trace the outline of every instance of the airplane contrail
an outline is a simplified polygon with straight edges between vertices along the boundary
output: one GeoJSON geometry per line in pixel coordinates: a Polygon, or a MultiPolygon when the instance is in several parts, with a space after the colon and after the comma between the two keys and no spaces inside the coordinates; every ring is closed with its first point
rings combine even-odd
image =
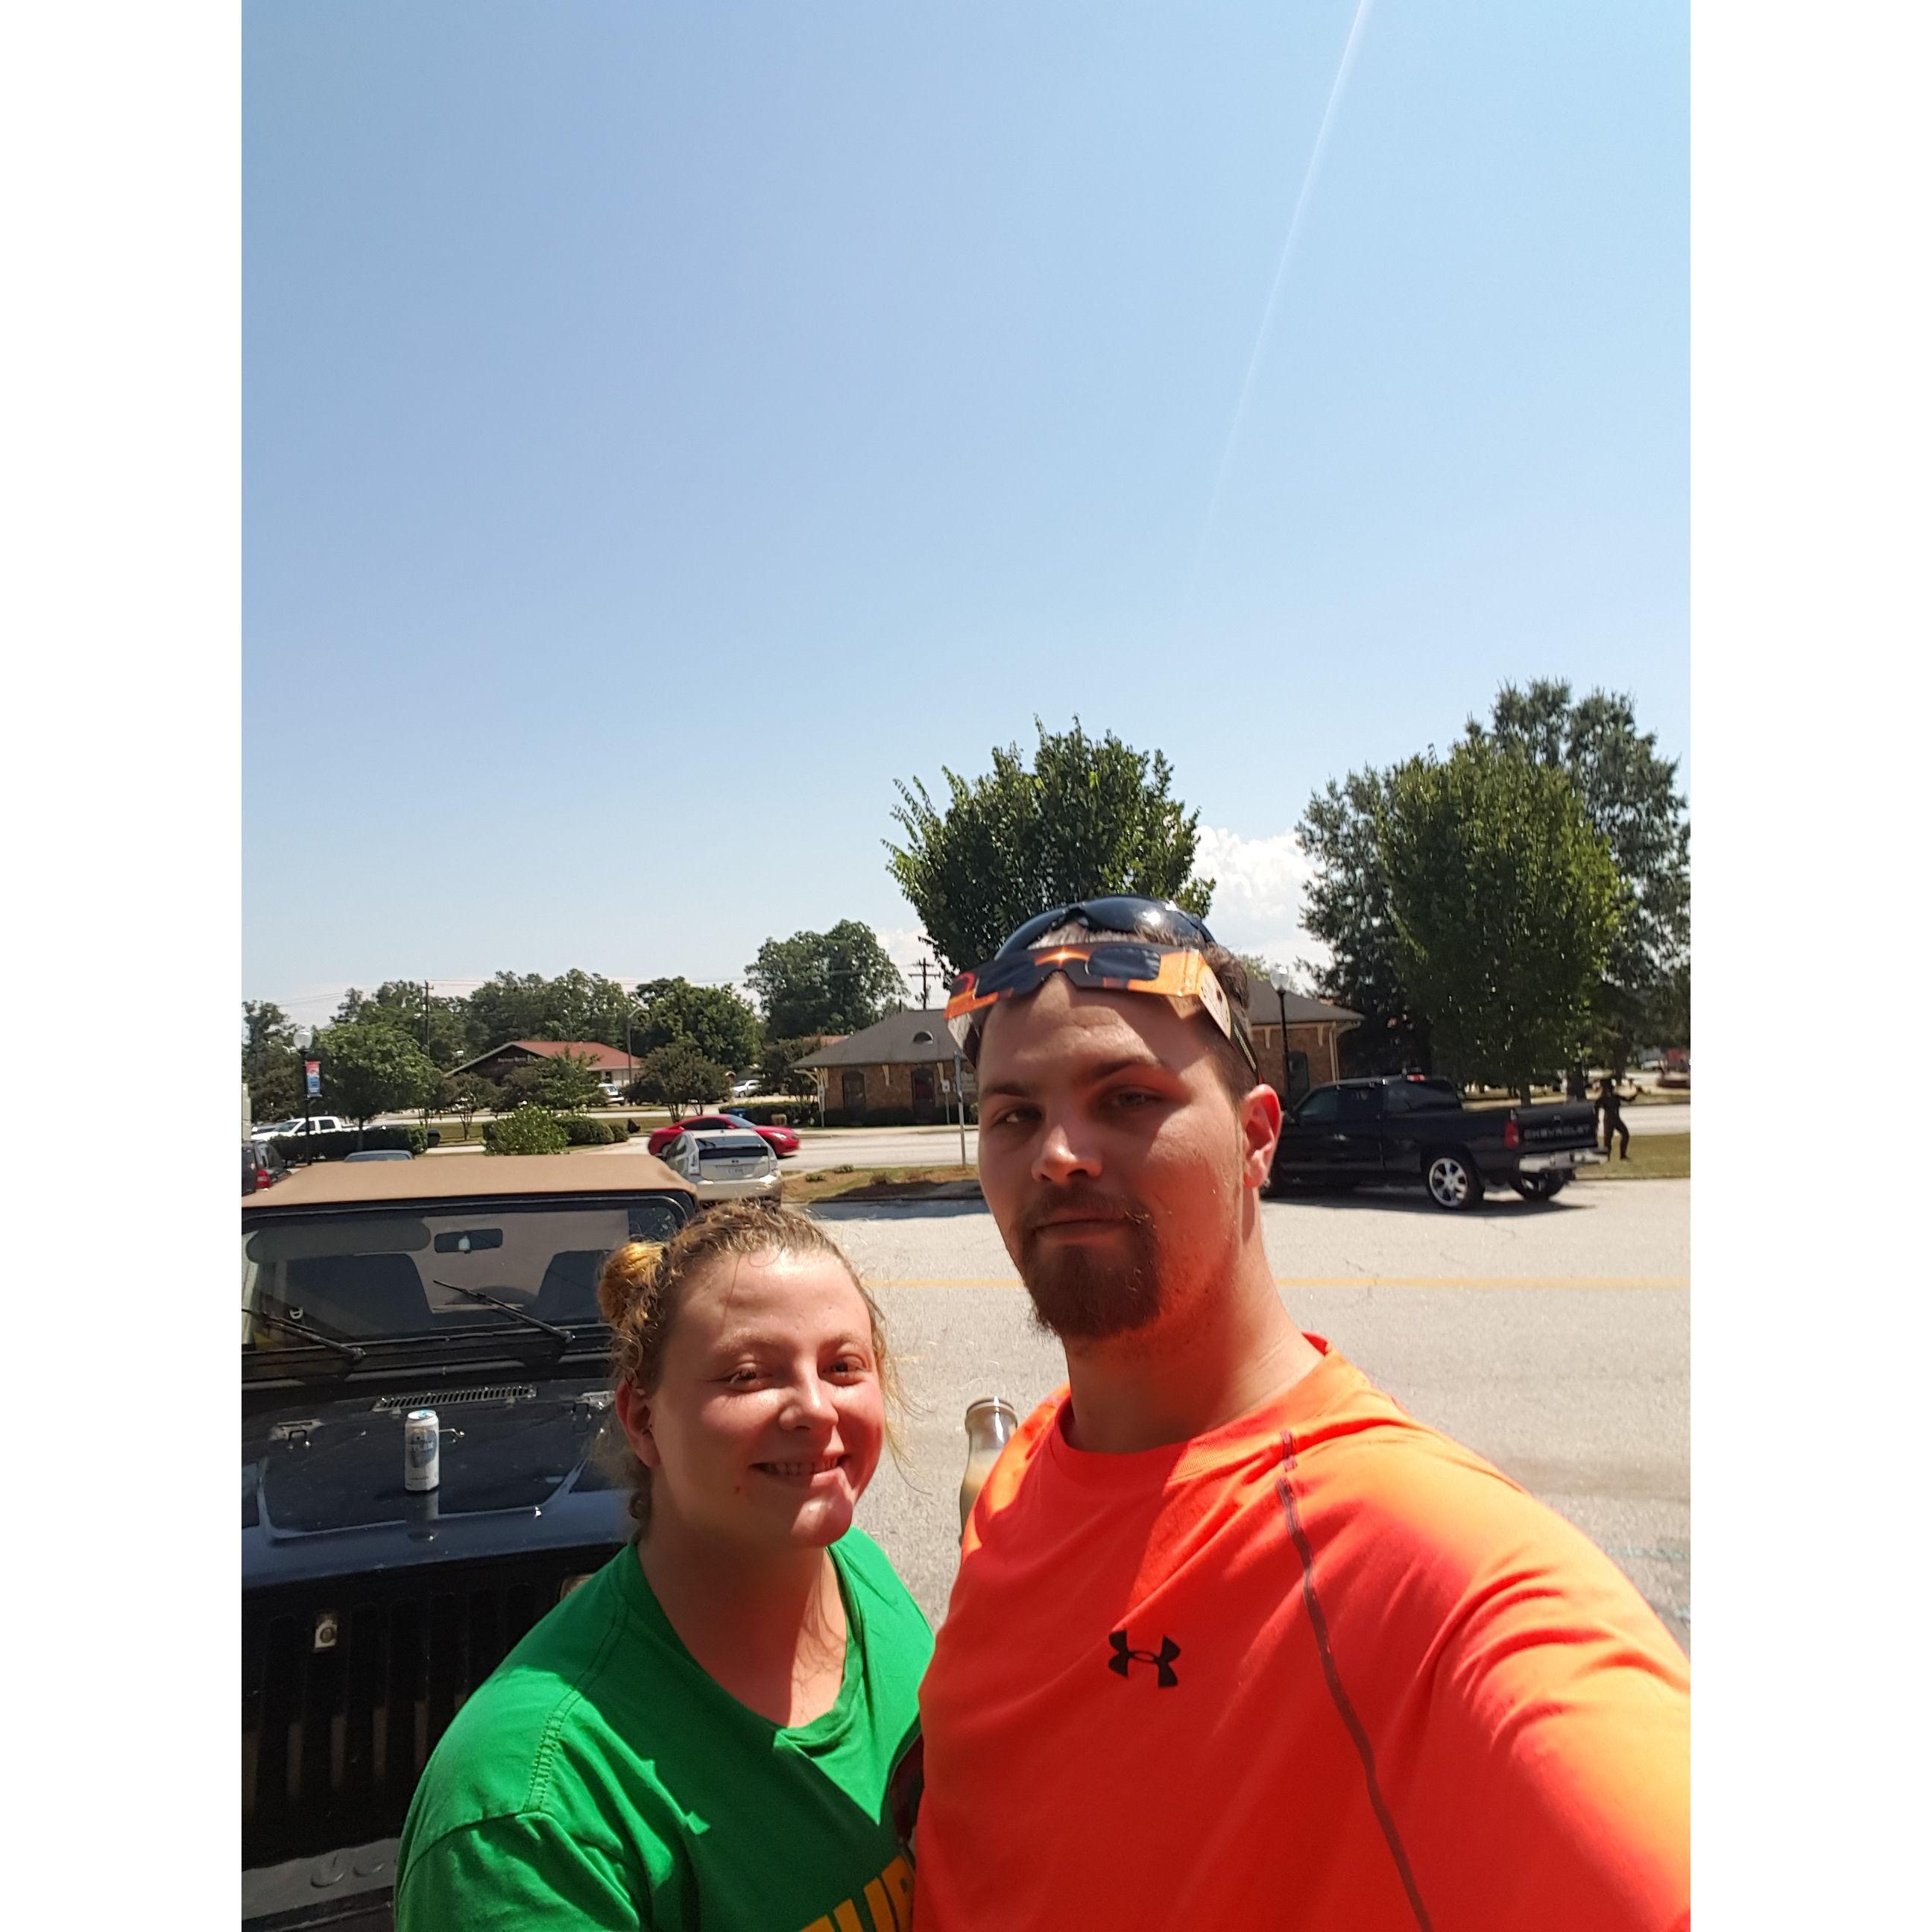
{"type": "Polygon", "coordinates": [[[1352,68],[1360,38],[1373,0],[1359,0],[1294,208],[1268,302],[1258,330],[1227,437],[1180,608],[1184,623],[1192,602],[1227,478],[1232,458],[1244,424],[1254,380],[1280,299],[1295,243],[1339,104],[1352,68]]]}

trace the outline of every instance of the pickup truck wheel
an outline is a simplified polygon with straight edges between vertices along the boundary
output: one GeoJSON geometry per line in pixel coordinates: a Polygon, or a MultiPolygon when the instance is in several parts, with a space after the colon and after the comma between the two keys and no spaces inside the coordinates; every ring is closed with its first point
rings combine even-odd
{"type": "Polygon", "coordinates": [[[1477,1204],[1483,1198],[1484,1184],[1479,1172],[1466,1153],[1459,1148],[1437,1154],[1428,1158],[1424,1174],[1427,1190],[1434,1204],[1448,1211],[1462,1211],[1477,1204]]]}
{"type": "Polygon", "coordinates": [[[1509,1184],[1526,1200],[1546,1201],[1552,1198],[1564,1187],[1572,1177],[1566,1173],[1546,1173],[1512,1178],[1509,1184]]]}

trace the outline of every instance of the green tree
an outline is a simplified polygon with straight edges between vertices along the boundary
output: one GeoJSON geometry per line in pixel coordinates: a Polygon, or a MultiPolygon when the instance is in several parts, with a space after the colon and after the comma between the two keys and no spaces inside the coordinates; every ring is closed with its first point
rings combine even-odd
{"type": "Polygon", "coordinates": [[[766,1037],[781,1039],[806,1034],[846,1034],[859,1030],[904,1004],[904,980],[871,928],[860,921],[846,919],[824,932],[800,931],[785,940],[767,939],[746,970],[747,980],[760,1000],[766,1037]]]}
{"type": "Polygon", "coordinates": [[[470,1054],[472,1058],[515,1040],[580,1040],[621,1048],[627,1019],[633,1010],[632,997],[619,982],[574,968],[554,978],[501,971],[476,989],[466,1004],[470,1054]]]}
{"type": "Polygon", "coordinates": [[[798,1067],[795,1063],[812,1052],[818,1042],[816,1036],[808,1035],[791,1038],[768,1040],[761,1054],[757,1071],[766,1091],[800,1097],[814,1097],[818,1084],[811,1070],[798,1067]]]}
{"type": "Polygon", "coordinates": [[[1327,960],[1307,964],[1318,997],[1361,1014],[1363,1022],[1341,1036],[1345,1071],[1350,1074],[1374,1074],[1433,1066],[1428,1022],[1416,1009],[1404,979],[1399,942],[1378,839],[1377,814],[1385,807],[1388,776],[1366,769],[1328,784],[1311,799],[1296,830],[1313,868],[1303,910],[1303,926],[1328,951],[1327,960]]]}
{"type": "Polygon", "coordinates": [[[1567,682],[1544,680],[1498,692],[1487,727],[1471,719],[1467,738],[1517,751],[1540,765],[1569,773],[1590,821],[1607,842],[1620,874],[1630,889],[1625,914],[1592,996],[1590,1022],[1582,1048],[1590,1060],[1622,1074],[1642,1035],[1655,1030],[1652,1010],[1667,994],[1672,974],[1688,958],[1690,938],[1689,825],[1674,761],[1658,756],[1654,734],[1640,732],[1630,698],[1596,690],[1576,700],[1567,682]]]}
{"type": "Polygon", "coordinates": [[[636,989],[644,1017],[635,1042],[644,1053],[676,1042],[687,1043],[703,1058],[731,1070],[748,1068],[755,1062],[760,1048],[760,1030],[758,1015],[746,1001],[728,987],[698,986],[681,978],[648,982],[636,989]]]}
{"type": "Polygon", "coordinates": [[[709,1106],[724,1099],[730,1088],[730,1076],[726,1069],[705,1058],[685,1042],[674,1042],[657,1048],[644,1058],[628,1096],[634,1100],[668,1106],[674,1120],[686,1105],[709,1106]]]}
{"type": "Polygon", "coordinates": [[[241,1058],[241,1078],[248,1090],[251,1111],[257,1120],[271,1120],[298,1112],[302,1106],[303,1082],[302,1055],[296,1042],[295,1026],[281,1008],[274,1002],[243,1002],[244,1034],[241,1058]]]}
{"type": "Polygon", "coordinates": [[[334,1016],[334,1023],[376,1023],[392,1025],[416,1041],[439,1070],[448,1070],[468,1056],[468,1003],[463,999],[436,995],[424,982],[388,981],[368,994],[353,987],[348,988],[334,1016]]]}
{"type": "Polygon", "coordinates": [[[1050,734],[1036,716],[1037,746],[1029,768],[1017,744],[992,750],[992,772],[971,782],[942,766],[948,797],[942,810],[921,781],[896,783],[902,802],[891,814],[906,836],[903,846],[887,842],[889,872],[919,914],[926,935],[950,971],[987,959],[1017,925],[1048,907],[1103,893],[1132,893],[1173,900],[1202,916],[1209,909],[1214,881],[1192,877],[1199,818],[1171,796],[1172,770],[1163,753],[1137,752],[1111,733],[1090,740],[1076,718],[1070,732],[1050,734]]]}
{"type": "Polygon", "coordinates": [[[600,1074],[588,1057],[571,1053],[546,1055],[513,1068],[502,1082],[505,1098],[512,1106],[533,1103],[560,1114],[575,1113],[601,1099],[600,1074]]]}
{"type": "Polygon", "coordinates": [[[337,1023],[318,1036],[317,1046],[321,1062],[323,1100],[326,1108],[356,1120],[359,1128],[379,1113],[422,1106],[437,1090],[439,1072],[418,1045],[400,1030],[384,1022],[337,1023]]]}
{"type": "Polygon", "coordinates": [[[1534,1076],[1571,1063],[1587,1022],[1592,998],[1629,896],[1606,840],[1592,824],[1567,772],[1484,742],[1462,744],[1448,760],[1414,759],[1392,773],[1376,823],[1405,983],[1430,1018],[1438,1053],[1459,1080],[1508,1087],[1527,1100],[1534,1076]]]}
{"type": "Polygon", "coordinates": [[[1690,970],[1688,959],[1672,969],[1652,1002],[1646,1016],[1646,1045],[1689,1048],[1690,1043],[1690,970]]]}
{"type": "Polygon", "coordinates": [[[441,1082],[440,1096],[443,1106],[460,1119],[464,1140],[469,1139],[472,1121],[478,1112],[496,1110],[502,1100],[501,1090],[495,1083],[472,1072],[445,1076],[441,1082]]]}

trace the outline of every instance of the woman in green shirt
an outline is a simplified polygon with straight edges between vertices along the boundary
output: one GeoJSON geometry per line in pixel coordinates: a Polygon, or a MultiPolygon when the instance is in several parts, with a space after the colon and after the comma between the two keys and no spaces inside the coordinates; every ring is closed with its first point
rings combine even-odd
{"type": "Polygon", "coordinates": [[[568,1924],[752,1932],[907,1932],[912,1881],[886,1804],[888,1778],[916,1735],[916,1690],[932,1648],[926,1621],[878,1548],[851,1521],[884,1444],[891,1372],[878,1312],[830,1237],[805,1216],[758,1203],[727,1204],[691,1224],[663,1250],[633,1243],[607,1262],[598,1292],[614,1337],[616,1417],[633,1459],[637,1539],[540,1622],[463,1707],[427,1766],[400,1840],[396,1917],[400,1932],[568,1924]]]}

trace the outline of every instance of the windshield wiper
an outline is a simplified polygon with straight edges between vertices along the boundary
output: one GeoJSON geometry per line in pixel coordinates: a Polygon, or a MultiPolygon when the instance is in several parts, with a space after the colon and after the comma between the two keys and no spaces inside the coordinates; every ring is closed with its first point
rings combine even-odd
{"type": "Polygon", "coordinates": [[[302,1320],[277,1315],[263,1308],[244,1308],[241,1311],[252,1319],[321,1345],[341,1354],[352,1364],[364,1360],[368,1351],[359,1346],[341,1340],[302,1320]]]}
{"type": "Polygon", "coordinates": [[[508,1302],[476,1289],[431,1278],[433,1284],[501,1311],[515,1319],[541,1331],[566,1347],[576,1340],[574,1331],[554,1325],[508,1302]]]}

